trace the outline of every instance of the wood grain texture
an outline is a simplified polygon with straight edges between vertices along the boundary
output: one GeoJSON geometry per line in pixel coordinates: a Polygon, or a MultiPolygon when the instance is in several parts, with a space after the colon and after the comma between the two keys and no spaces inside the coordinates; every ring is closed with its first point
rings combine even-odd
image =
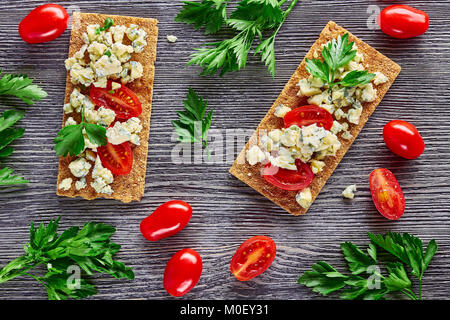
{"type": "MultiPolygon", "coordinates": [[[[288,18],[277,39],[277,71],[274,81],[255,56],[250,59],[246,70],[220,78],[200,77],[198,68],[185,66],[192,48],[214,39],[172,20],[181,6],[178,1],[134,1],[114,0],[57,2],[66,7],[77,6],[83,11],[155,18],[159,20],[159,34],[145,195],[140,203],[124,204],[111,200],[84,201],[57,197],[55,193],[58,160],[53,150],[53,139],[60,127],[66,75],[64,67],[70,35],[68,30],[59,38],[47,44],[26,45],[17,34],[17,26],[22,17],[43,1],[3,1],[0,5],[0,68],[7,72],[28,74],[50,94],[46,99],[27,109],[26,117],[19,123],[28,131],[14,145],[16,152],[1,165],[9,165],[32,181],[28,187],[0,189],[0,266],[22,253],[23,244],[28,240],[29,221],[43,222],[62,215],[61,229],[94,220],[111,224],[119,229],[113,239],[123,246],[119,258],[135,268],[135,281],[119,281],[105,277],[95,278],[100,293],[94,299],[170,299],[161,285],[165,264],[176,251],[189,246],[200,253],[204,262],[203,276],[195,289],[184,298],[193,299],[323,299],[304,287],[296,284],[296,278],[318,260],[326,260],[343,271],[345,265],[339,251],[339,242],[349,240],[364,247],[367,243],[366,231],[383,233],[388,231],[409,232],[426,240],[437,239],[439,250],[424,279],[423,292],[424,299],[448,299],[450,295],[450,157],[449,146],[450,132],[449,53],[450,33],[447,28],[450,2],[408,1],[411,5],[428,11],[432,26],[424,36],[408,40],[396,40],[367,27],[367,6],[381,4],[377,1],[300,1],[288,18]],[[212,129],[255,129],[328,20],[335,21],[402,66],[402,72],[306,215],[301,217],[293,217],[227,173],[243,143],[226,149],[235,151],[218,164],[174,164],[170,157],[174,145],[170,121],[174,119],[190,85],[206,98],[215,110],[212,129]],[[237,282],[229,272],[229,262],[239,243],[256,234],[270,235],[277,243],[277,257],[268,272],[249,282],[237,282]],[[151,244],[140,235],[138,223],[160,204],[174,198],[189,201],[195,212],[189,226],[176,236],[151,244]],[[401,220],[394,222],[382,218],[373,206],[367,181],[370,171],[378,167],[388,167],[397,176],[406,197],[406,211],[401,220]],[[381,133],[385,123],[398,117],[416,125],[425,139],[426,151],[419,159],[412,161],[403,160],[386,149],[381,133]],[[353,201],[342,200],[340,194],[348,184],[357,184],[358,191],[353,201]],[[175,34],[179,40],[174,45],[165,41],[168,34],[175,34]]],[[[41,286],[25,277],[0,285],[0,299],[44,299],[45,293],[41,286]]],[[[1,109],[14,105],[22,105],[18,100],[1,98],[1,109]]]]}

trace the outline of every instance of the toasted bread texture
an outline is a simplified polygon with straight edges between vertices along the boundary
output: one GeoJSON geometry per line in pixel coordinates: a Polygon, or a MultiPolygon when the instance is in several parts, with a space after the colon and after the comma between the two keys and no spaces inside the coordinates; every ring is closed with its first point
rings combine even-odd
{"type": "Polygon", "coordinates": [[[358,125],[350,124],[349,131],[354,137],[348,141],[339,137],[341,146],[336,155],[327,157],[323,160],[326,164],[324,170],[316,175],[310,187],[313,202],[340,162],[384,96],[397,77],[401,70],[400,66],[332,21],[330,21],[325,27],[283,90],[259,125],[254,133],[231,167],[230,173],[293,215],[301,215],[306,213],[308,209],[302,208],[296,201],[297,191],[288,191],[282,190],[266,182],[261,174],[262,164],[252,166],[246,162],[246,151],[253,145],[258,144],[258,137],[261,130],[268,131],[283,127],[283,119],[279,118],[274,115],[277,106],[283,104],[292,108],[307,104],[306,97],[297,96],[298,88],[297,84],[302,78],[307,78],[309,74],[306,69],[306,58],[314,59],[314,52],[321,52],[321,46],[334,38],[344,34],[349,33],[349,41],[355,42],[359,51],[364,57],[364,64],[369,72],[382,72],[389,80],[385,83],[377,86],[377,98],[372,102],[363,104],[363,111],[358,125]]]}
{"type": "MultiPolygon", "coordinates": [[[[144,193],[147,162],[149,132],[155,67],[157,39],[158,35],[157,20],[148,18],[137,18],[133,17],[74,12],[73,18],[70,45],[69,48],[69,57],[73,56],[83,45],[82,35],[88,25],[93,24],[103,25],[106,18],[111,17],[116,25],[125,25],[136,24],[147,32],[147,44],[144,48],[143,52],[133,54],[131,60],[140,62],[143,66],[144,70],[142,78],[138,79],[127,85],[138,97],[142,105],[143,112],[139,117],[143,128],[140,134],[141,145],[133,147],[133,166],[131,172],[125,176],[114,176],[114,182],[110,185],[114,191],[111,195],[103,194],[99,194],[89,185],[93,180],[90,173],[86,176],[87,187],[78,191],[75,189],[74,182],[68,191],[57,189],[57,194],[61,196],[72,197],[81,197],[90,200],[101,197],[116,199],[126,203],[133,201],[140,201],[144,193]]],[[[73,178],[76,182],[70,171],[68,166],[76,158],[72,157],[60,157],[57,183],[57,187],[64,178],[73,178]]],[[[75,86],[71,83],[69,73],[66,82],[65,103],[69,102],[71,94],[75,86]]],[[[69,116],[74,116],[71,114],[63,114],[63,126],[69,116]]],[[[81,119],[74,118],[78,121],[81,119]]]]}

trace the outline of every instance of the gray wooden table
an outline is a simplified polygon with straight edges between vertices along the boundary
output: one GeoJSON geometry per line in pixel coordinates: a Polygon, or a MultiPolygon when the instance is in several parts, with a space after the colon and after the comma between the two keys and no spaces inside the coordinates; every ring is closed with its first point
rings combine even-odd
{"type": "MultiPolygon", "coordinates": [[[[379,1],[300,1],[287,20],[277,39],[277,72],[274,80],[257,58],[251,58],[246,70],[220,78],[200,77],[198,68],[184,66],[192,49],[212,38],[172,20],[181,7],[179,1],[126,1],[120,0],[59,2],[66,7],[77,5],[82,11],[158,18],[160,27],[145,196],[140,203],[124,204],[109,200],[88,201],[60,198],[55,193],[57,162],[52,141],[60,127],[66,75],[63,63],[67,56],[69,31],[53,42],[37,45],[26,45],[17,34],[18,22],[33,8],[44,1],[8,1],[0,3],[0,68],[9,73],[27,73],[50,94],[46,99],[29,108],[20,125],[26,128],[26,135],[15,143],[16,151],[5,163],[32,181],[26,188],[0,189],[0,266],[21,254],[28,237],[30,221],[44,222],[62,215],[61,230],[93,220],[117,226],[115,241],[123,246],[118,258],[135,268],[135,281],[119,281],[103,277],[94,280],[100,290],[97,299],[169,299],[162,285],[165,264],[174,253],[185,246],[200,252],[204,262],[204,272],[198,284],[185,298],[198,299],[315,299],[322,298],[296,283],[297,277],[322,258],[344,271],[345,264],[340,254],[339,243],[349,240],[364,247],[368,244],[366,232],[410,232],[427,241],[437,239],[439,250],[424,278],[423,296],[426,300],[450,298],[450,181],[450,108],[449,84],[450,40],[448,13],[450,5],[449,1],[406,1],[411,5],[427,10],[431,18],[431,27],[423,37],[409,40],[396,40],[367,27],[368,5],[388,5],[379,1]],[[171,151],[175,144],[171,141],[172,121],[190,85],[206,98],[215,110],[212,129],[255,129],[328,20],[334,20],[401,65],[403,71],[305,217],[292,217],[229,174],[230,160],[214,164],[172,164],[171,151]],[[273,265],[261,276],[249,282],[238,282],[229,271],[229,262],[239,244],[251,236],[259,234],[271,236],[277,243],[278,253],[273,265]],[[177,235],[156,243],[147,242],[139,233],[139,223],[160,204],[174,198],[188,201],[195,211],[189,226],[177,235]],[[406,212],[399,221],[388,221],[379,215],[373,205],[368,186],[368,174],[376,167],[388,167],[397,176],[406,197],[406,212]],[[381,133],[385,123],[398,117],[416,124],[426,142],[426,151],[418,160],[407,161],[395,156],[385,147],[381,133]],[[348,184],[358,184],[358,193],[353,201],[342,200],[340,193],[348,184]],[[178,36],[178,42],[170,45],[165,38],[169,33],[178,36]]],[[[43,287],[29,279],[20,278],[0,285],[0,299],[42,299],[46,297],[43,287]]],[[[1,98],[1,110],[19,102],[1,98]]]]}

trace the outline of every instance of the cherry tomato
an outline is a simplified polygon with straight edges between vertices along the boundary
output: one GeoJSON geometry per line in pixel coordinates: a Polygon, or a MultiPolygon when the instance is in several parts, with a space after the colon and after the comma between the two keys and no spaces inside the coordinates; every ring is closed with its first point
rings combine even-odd
{"type": "Polygon", "coordinates": [[[91,85],[90,92],[90,98],[94,104],[108,108],[114,110],[116,114],[116,118],[124,120],[139,116],[142,112],[142,107],[140,102],[138,98],[132,90],[128,89],[125,85],[121,84],[121,87],[118,89],[112,90],[112,85],[113,81],[109,80],[106,88],[99,88],[91,85]]]}
{"type": "Polygon", "coordinates": [[[266,181],[275,186],[281,189],[291,191],[297,191],[302,190],[309,186],[314,178],[314,175],[309,165],[305,164],[305,163],[298,159],[297,159],[295,163],[297,167],[297,171],[280,168],[273,165],[269,162],[265,166],[263,174],[266,181]]]}
{"type": "Polygon", "coordinates": [[[378,211],[385,217],[391,220],[397,220],[402,216],[405,210],[405,199],[403,193],[399,184],[392,172],[387,169],[382,168],[380,169],[376,169],[370,174],[369,179],[371,193],[373,201],[378,211]]]}
{"type": "Polygon", "coordinates": [[[192,214],[192,208],[187,202],[176,200],[172,200],[161,205],[149,216],[141,221],[140,228],[141,232],[146,239],[150,241],[156,241],[168,237],[177,233],[183,229],[187,225],[191,218],[192,214]]]}
{"type": "Polygon", "coordinates": [[[294,109],[286,114],[284,118],[285,129],[293,125],[297,125],[299,127],[308,126],[314,124],[327,130],[330,130],[333,124],[333,118],[331,114],[326,110],[318,106],[314,105],[307,105],[294,109]]]}
{"type": "Polygon", "coordinates": [[[37,7],[28,14],[19,24],[19,33],[23,40],[29,43],[41,43],[53,40],[57,38],[66,30],[68,22],[69,16],[66,10],[62,6],[55,4],[46,4],[37,7]]]}
{"type": "Polygon", "coordinates": [[[424,142],[420,134],[415,126],[405,121],[399,120],[394,120],[386,124],[383,130],[383,137],[386,144],[389,149],[396,154],[404,158],[409,159],[415,159],[423,153],[425,146],[424,142]]]}
{"type": "Polygon", "coordinates": [[[191,249],[184,249],[177,252],[168,262],[165,270],[163,283],[166,290],[170,295],[177,297],[183,296],[196,286],[199,280],[202,272],[202,260],[199,254],[195,251],[191,249]]]}
{"type": "Polygon", "coordinates": [[[276,255],[276,246],[274,241],[270,238],[266,236],[255,236],[245,241],[239,248],[238,248],[231,261],[230,268],[231,272],[239,281],[247,281],[263,273],[272,263],[276,255]]]}
{"type": "Polygon", "coordinates": [[[383,32],[395,38],[404,39],[419,36],[426,32],[429,27],[429,16],[425,12],[406,5],[392,5],[383,9],[378,17],[377,22],[383,32]]]}
{"type": "Polygon", "coordinates": [[[133,154],[129,142],[125,142],[119,145],[114,145],[108,142],[106,146],[101,146],[97,148],[97,153],[99,156],[103,166],[108,169],[114,174],[119,175],[125,175],[129,174],[132,168],[133,162],[133,154]]]}

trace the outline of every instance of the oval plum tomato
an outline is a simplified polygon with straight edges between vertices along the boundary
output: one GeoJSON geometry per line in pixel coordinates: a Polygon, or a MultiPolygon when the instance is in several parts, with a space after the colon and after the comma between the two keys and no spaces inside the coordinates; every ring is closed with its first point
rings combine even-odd
{"type": "Polygon", "coordinates": [[[114,145],[108,142],[107,145],[98,147],[97,149],[97,153],[100,158],[102,165],[106,168],[110,170],[113,174],[120,175],[125,175],[129,174],[132,168],[133,162],[133,154],[129,142],[125,142],[119,145],[114,145]]]}
{"type": "Polygon", "coordinates": [[[405,198],[398,182],[392,172],[387,169],[382,168],[373,170],[369,177],[370,188],[373,201],[378,211],[385,217],[391,220],[397,220],[402,216],[405,210],[405,198]]]}
{"type": "Polygon", "coordinates": [[[404,39],[419,36],[426,32],[429,27],[429,16],[425,12],[406,5],[391,5],[382,10],[377,19],[377,22],[383,32],[395,38],[404,39]]]}
{"type": "Polygon", "coordinates": [[[28,14],[19,24],[19,33],[23,40],[29,43],[41,43],[53,40],[59,37],[67,28],[69,16],[66,10],[62,6],[55,4],[46,4],[37,7],[28,14]]]}
{"type": "Polygon", "coordinates": [[[298,159],[297,159],[295,163],[297,167],[297,171],[280,168],[273,165],[269,162],[264,168],[263,175],[265,180],[271,184],[281,189],[291,191],[297,191],[302,190],[309,186],[312,182],[314,178],[314,175],[309,165],[305,164],[305,163],[298,159]]]}
{"type": "Polygon", "coordinates": [[[146,239],[150,241],[155,241],[174,235],[183,229],[189,222],[192,216],[192,208],[187,202],[176,200],[172,200],[161,205],[149,216],[141,221],[140,228],[141,232],[146,239]]]}
{"type": "Polygon", "coordinates": [[[90,92],[90,98],[92,102],[98,106],[102,106],[106,108],[114,110],[116,114],[116,119],[126,120],[135,117],[139,116],[142,112],[142,107],[140,102],[138,98],[132,90],[128,89],[125,85],[121,84],[121,88],[113,90],[112,85],[113,81],[109,80],[106,88],[99,88],[91,85],[90,92]]]}
{"type": "Polygon", "coordinates": [[[314,105],[307,105],[294,109],[289,112],[284,116],[285,129],[293,125],[297,125],[299,127],[308,126],[314,124],[327,130],[330,130],[333,124],[333,118],[331,114],[326,110],[318,106],[314,105]]]}
{"type": "Polygon", "coordinates": [[[171,295],[177,297],[183,296],[196,286],[199,280],[202,272],[202,260],[200,256],[196,251],[187,248],[179,251],[171,258],[167,264],[165,269],[163,285],[167,292],[171,295]]]}
{"type": "Polygon", "coordinates": [[[263,273],[272,263],[276,255],[276,246],[274,241],[270,238],[266,236],[255,236],[245,241],[239,248],[238,248],[231,261],[230,268],[231,272],[239,281],[247,281],[263,273]]]}
{"type": "Polygon", "coordinates": [[[405,121],[399,120],[393,120],[386,124],[383,130],[383,137],[386,144],[389,149],[396,154],[404,158],[409,159],[415,159],[423,153],[425,146],[424,142],[420,134],[415,126],[405,121]]]}

